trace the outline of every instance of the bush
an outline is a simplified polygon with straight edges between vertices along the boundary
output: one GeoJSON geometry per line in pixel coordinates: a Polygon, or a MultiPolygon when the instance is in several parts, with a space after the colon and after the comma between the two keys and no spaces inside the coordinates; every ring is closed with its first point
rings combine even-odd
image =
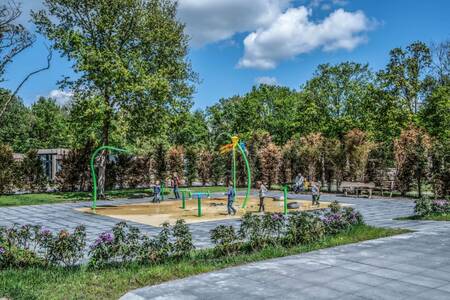
{"type": "Polygon", "coordinates": [[[49,262],[55,265],[74,266],[83,256],[86,244],[86,231],[84,226],[81,225],[76,227],[73,234],[66,230],[62,230],[56,235],[49,239],[46,246],[48,247],[48,256],[49,262]]]}
{"type": "Polygon", "coordinates": [[[93,267],[100,267],[116,261],[127,262],[136,259],[139,255],[141,244],[141,238],[139,229],[136,227],[130,226],[124,222],[119,222],[112,228],[112,232],[102,232],[91,246],[89,252],[90,258],[89,265],[93,267]]]}
{"type": "Polygon", "coordinates": [[[295,212],[290,215],[288,219],[287,232],[285,238],[285,242],[289,245],[294,245],[311,243],[320,240],[323,236],[325,232],[324,225],[318,216],[305,212],[295,212]]]}
{"type": "Polygon", "coordinates": [[[414,210],[416,215],[423,216],[429,215],[432,211],[432,203],[429,197],[422,197],[420,198],[415,200],[415,206],[414,210]]]}
{"type": "Polygon", "coordinates": [[[448,200],[433,200],[431,204],[431,209],[432,213],[441,214],[445,214],[450,212],[450,204],[448,200]]]}
{"type": "Polygon", "coordinates": [[[343,216],[346,221],[351,225],[359,225],[364,223],[363,217],[361,213],[353,208],[351,207],[345,207],[343,210],[343,216]]]}
{"type": "Polygon", "coordinates": [[[45,191],[48,181],[43,168],[42,162],[38,155],[36,150],[31,150],[26,153],[24,158],[20,164],[20,172],[21,182],[25,187],[34,192],[39,191],[45,191]]]}
{"type": "Polygon", "coordinates": [[[0,193],[6,193],[11,191],[13,187],[14,179],[14,169],[15,163],[13,157],[13,152],[10,147],[6,145],[0,144],[0,193]]]}
{"type": "Polygon", "coordinates": [[[162,229],[156,238],[152,239],[144,237],[140,253],[139,261],[146,263],[158,263],[163,261],[169,258],[172,251],[172,245],[170,241],[170,226],[167,222],[162,224],[162,229]]]}
{"type": "Polygon", "coordinates": [[[192,235],[188,227],[183,219],[178,219],[172,230],[175,241],[173,247],[173,253],[172,255],[176,258],[181,258],[187,256],[189,256],[191,251],[195,249],[193,242],[192,235]]]}
{"type": "Polygon", "coordinates": [[[336,200],[332,202],[331,202],[329,206],[330,210],[332,213],[336,213],[340,211],[341,210],[341,206],[337,200],[336,200]]]}
{"type": "Polygon", "coordinates": [[[217,255],[229,255],[234,253],[238,251],[241,245],[241,242],[233,226],[220,225],[210,231],[211,242],[215,245],[214,250],[217,255]]]}
{"type": "Polygon", "coordinates": [[[283,230],[285,221],[283,215],[279,213],[267,213],[262,216],[250,213],[246,213],[243,217],[240,225],[239,234],[242,239],[248,242],[248,246],[253,250],[264,248],[268,245],[273,245],[277,242],[281,235],[283,230]]]}

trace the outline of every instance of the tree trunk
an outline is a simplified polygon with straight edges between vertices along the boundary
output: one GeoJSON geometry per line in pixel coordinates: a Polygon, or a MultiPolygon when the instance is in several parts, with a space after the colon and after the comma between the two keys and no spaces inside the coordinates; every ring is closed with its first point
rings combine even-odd
{"type": "MultiPolygon", "coordinates": [[[[98,173],[98,197],[101,199],[106,199],[105,192],[106,174],[107,156],[108,151],[104,150],[101,153],[99,164],[98,173]]],[[[109,137],[111,122],[111,112],[109,102],[109,97],[105,95],[105,102],[108,106],[108,110],[105,114],[105,118],[103,122],[102,135],[102,146],[109,145],[109,137]]]]}
{"type": "Polygon", "coordinates": [[[418,191],[418,195],[420,199],[422,195],[421,188],[421,178],[420,175],[417,179],[418,191]]]}

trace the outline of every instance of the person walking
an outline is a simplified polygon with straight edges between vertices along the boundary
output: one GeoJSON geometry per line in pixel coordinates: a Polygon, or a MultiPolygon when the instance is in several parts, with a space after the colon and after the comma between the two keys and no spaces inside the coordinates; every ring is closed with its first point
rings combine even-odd
{"type": "Polygon", "coordinates": [[[174,175],[172,177],[172,182],[173,192],[176,200],[180,199],[179,188],[179,179],[177,174],[175,172],[174,175]]]}
{"type": "Polygon", "coordinates": [[[233,187],[233,183],[230,181],[228,185],[227,196],[227,207],[228,215],[234,215],[236,214],[236,210],[233,206],[233,204],[235,197],[235,192],[233,187]]]}
{"type": "Polygon", "coordinates": [[[311,190],[312,194],[312,205],[315,205],[320,206],[319,200],[320,198],[320,189],[319,185],[315,182],[312,182],[311,190]]]}
{"type": "Polygon", "coordinates": [[[260,181],[258,182],[259,188],[259,201],[260,199],[259,206],[259,212],[265,212],[264,199],[268,190],[264,184],[264,183],[260,181]]]}

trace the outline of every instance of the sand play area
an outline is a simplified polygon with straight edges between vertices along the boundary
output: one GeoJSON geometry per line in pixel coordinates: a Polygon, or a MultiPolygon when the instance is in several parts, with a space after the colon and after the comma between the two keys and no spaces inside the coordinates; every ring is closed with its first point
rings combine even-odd
{"type": "MultiPolygon", "coordinates": [[[[167,200],[160,203],[144,203],[112,206],[98,206],[95,213],[107,216],[121,220],[135,222],[153,226],[159,226],[164,222],[168,222],[173,225],[177,219],[185,219],[187,223],[192,223],[240,218],[246,212],[257,212],[259,205],[259,199],[255,197],[251,197],[248,202],[245,210],[240,207],[245,197],[237,197],[234,206],[238,211],[235,216],[231,216],[227,215],[226,198],[206,198],[202,199],[202,217],[197,217],[198,209],[197,211],[198,204],[196,198],[186,200],[186,208],[182,210],[182,204],[181,200],[167,200]]],[[[301,208],[295,209],[289,209],[289,211],[300,211],[320,209],[328,207],[329,203],[325,202],[321,203],[320,207],[311,205],[311,200],[296,200],[290,199],[287,203],[297,202],[301,208]]],[[[283,212],[283,201],[278,201],[271,198],[265,198],[265,208],[266,212],[283,212]]],[[[76,210],[89,213],[93,211],[89,208],[81,208],[76,210]]]]}

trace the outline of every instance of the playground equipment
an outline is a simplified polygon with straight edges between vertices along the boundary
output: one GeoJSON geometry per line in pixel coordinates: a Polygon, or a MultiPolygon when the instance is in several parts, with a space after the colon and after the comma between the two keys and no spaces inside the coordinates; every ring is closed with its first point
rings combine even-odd
{"type": "Polygon", "coordinates": [[[105,145],[96,149],[93,153],[90,160],[90,165],[92,180],[93,185],[92,200],[92,206],[91,208],[95,214],[96,209],[97,193],[97,178],[94,165],[95,160],[99,152],[105,150],[127,153],[132,154],[127,150],[110,146],[105,145]]]}
{"type": "Polygon", "coordinates": [[[232,152],[232,167],[233,189],[236,196],[236,148],[240,151],[245,163],[247,174],[247,190],[244,202],[241,207],[245,209],[250,195],[251,185],[251,173],[248,161],[245,152],[245,145],[243,142],[239,142],[239,136],[231,136],[231,143],[224,145],[220,148],[220,153],[223,154],[230,152],[232,152]]]}

